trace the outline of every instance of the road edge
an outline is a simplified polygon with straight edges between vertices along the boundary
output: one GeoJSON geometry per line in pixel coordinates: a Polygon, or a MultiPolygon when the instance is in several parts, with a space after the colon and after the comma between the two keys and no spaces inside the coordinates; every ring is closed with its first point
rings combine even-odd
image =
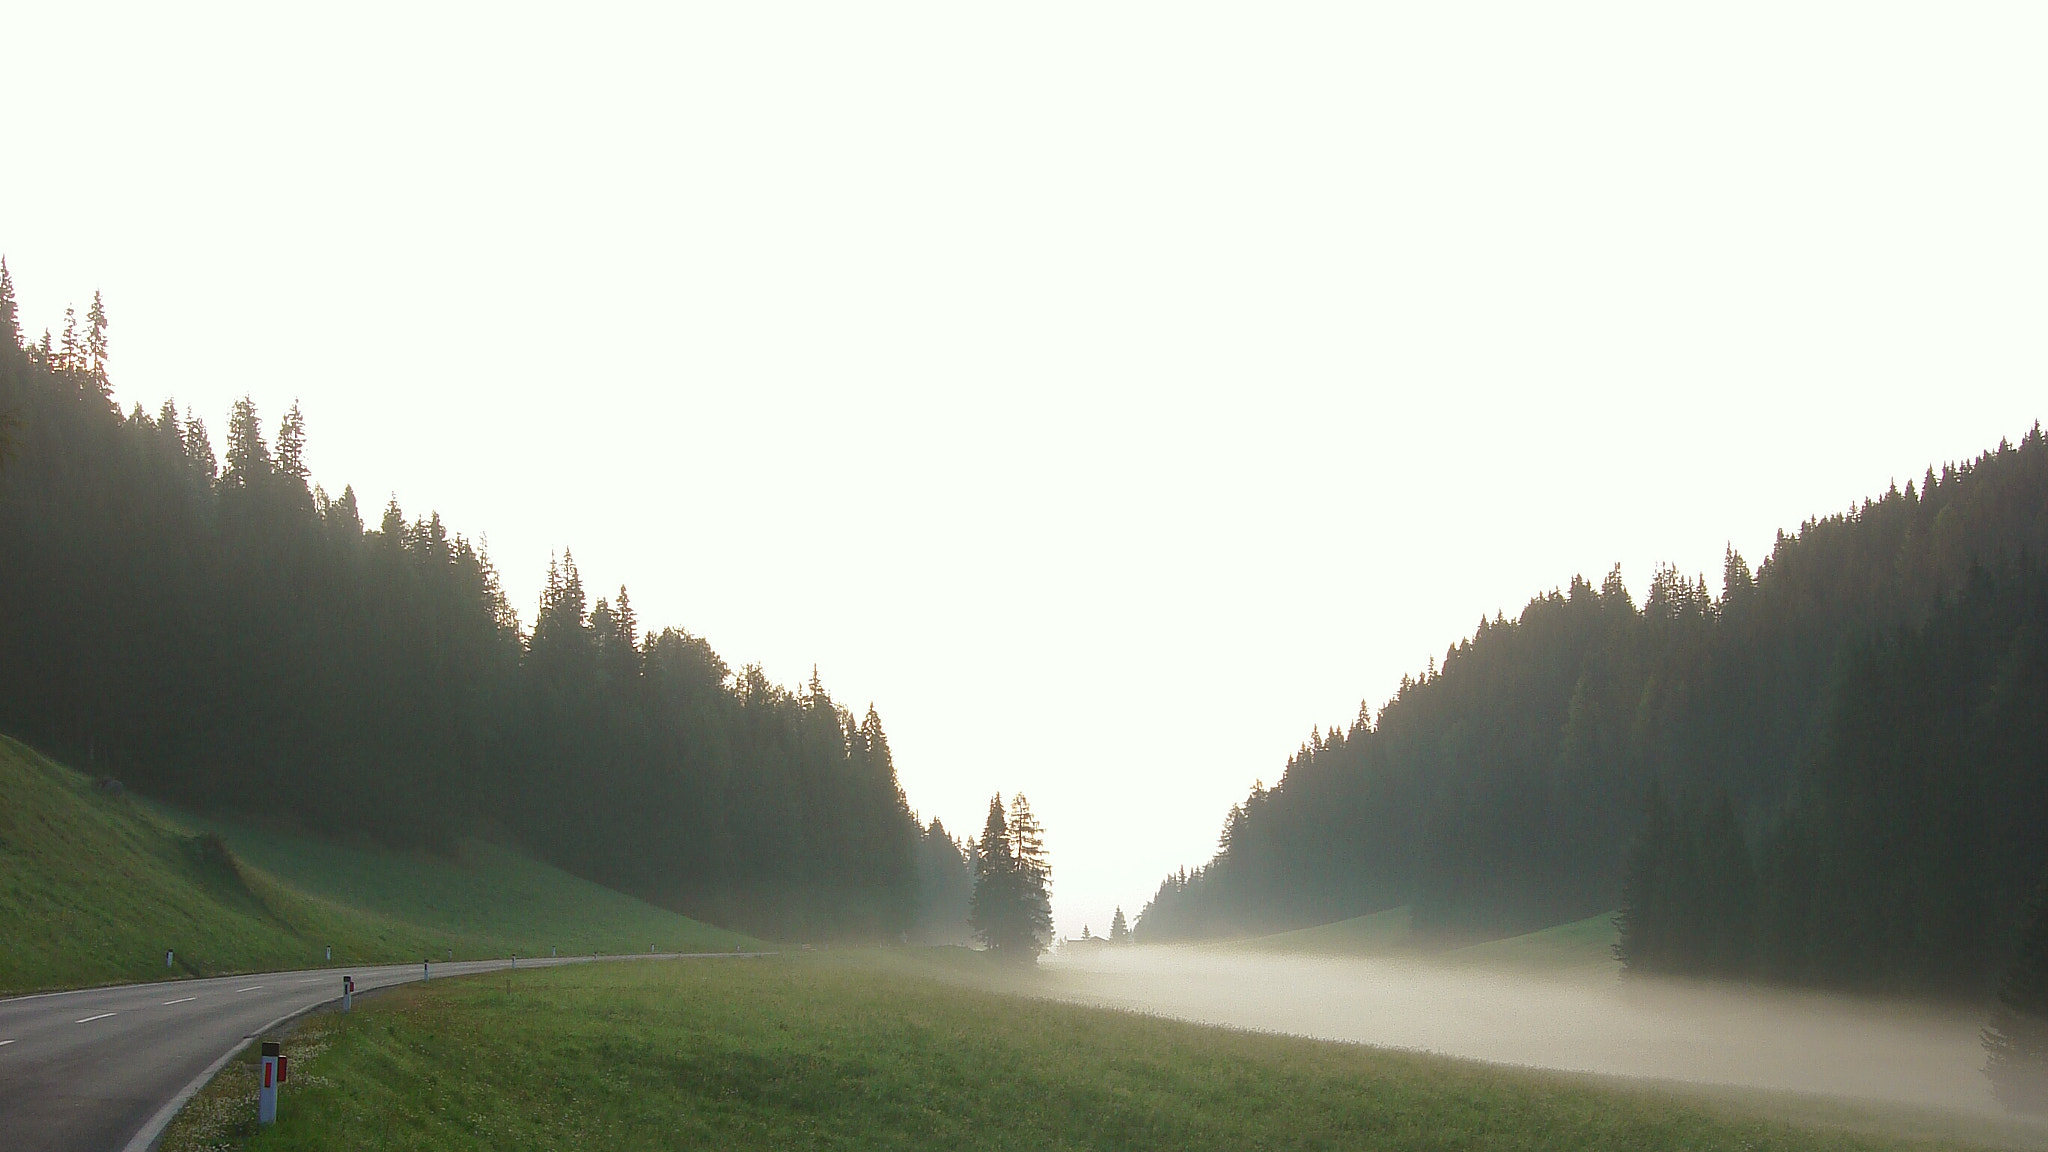
{"type": "Polygon", "coordinates": [[[150,1118],[122,1148],[122,1152],[153,1152],[168,1126],[186,1104],[232,1060],[263,1034],[297,1018],[339,1002],[341,997],[337,996],[293,1011],[261,1026],[232,1046],[183,1087],[150,1118]]]}
{"type": "MultiPolygon", "coordinates": [[[[300,1017],[339,1003],[343,997],[336,996],[308,1005],[270,1021],[240,1039],[175,1094],[122,1146],[121,1152],[153,1152],[170,1124],[186,1104],[230,1062],[263,1034],[300,1017]]],[[[535,958],[541,967],[554,967],[600,960],[754,958],[780,955],[776,951],[722,953],[627,953],[608,956],[535,958]]],[[[412,982],[400,981],[357,992],[360,997],[412,982]]],[[[449,977],[455,979],[480,973],[465,973],[449,977]]],[[[77,989],[68,991],[89,991],[95,989],[77,989]]],[[[516,959],[509,966],[516,970],[516,959]]]]}

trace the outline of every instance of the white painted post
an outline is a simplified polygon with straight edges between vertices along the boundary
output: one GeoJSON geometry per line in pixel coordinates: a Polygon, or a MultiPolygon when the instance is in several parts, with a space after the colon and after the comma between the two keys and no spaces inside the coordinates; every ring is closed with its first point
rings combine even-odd
{"type": "Polygon", "coordinates": [[[423,959],[423,981],[430,980],[430,963],[423,959]]]}
{"type": "Polygon", "coordinates": [[[551,946],[550,953],[551,958],[557,956],[557,949],[553,946],[551,946]]]}
{"type": "Polygon", "coordinates": [[[331,945],[325,947],[325,959],[331,962],[332,954],[331,945]]]}
{"type": "Polygon", "coordinates": [[[167,949],[165,956],[165,968],[170,969],[173,965],[173,950],[167,949]]]}
{"type": "Polygon", "coordinates": [[[342,1011],[347,1012],[352,1011],[352,999],[354,988],[353,975],[345,975],[343,980],[344,990],[342,1001],[342,1011]]]}
{"type": "Polygon", "coordinates": [[[266,1125],[275,1123],[277,1110],[277,1090],[280,1054],[280,1043],[263,1041],[260,1070],[259,1101],[259,1123],[266,1125]]]}

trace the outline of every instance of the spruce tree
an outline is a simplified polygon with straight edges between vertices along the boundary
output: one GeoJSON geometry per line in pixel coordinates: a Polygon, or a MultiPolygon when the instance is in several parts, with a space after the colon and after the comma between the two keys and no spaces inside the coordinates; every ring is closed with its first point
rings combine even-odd
{"type": "Polygon", "coordinates": [[[184,424],[184,447],[187,464],[193,475],[201,481],[204,487],[210,490],[217,480],[219,467],[205,422],[187,408],[184,424]]]}
{"type": "Polygon", "coordinates": [[[305,422],[297,400],[282,419],[277,436],[276,453],[277,472],[296,480],[302,486],[308,481],[309,472],[304,460],[305,422]]]}
{"type": "Polygon", "coordinates": [[[1982,1042],[1987,1054],[1986,1075],[1990,1078],[1995,1095],[2009,1110],[2048,1115],[2048,882],[2044,882],[2033,896],[2016,955],[2005,976],[1989,1023],[1982,1033],[1982,1042]]]}
{"type": "Polygon", "coordinates": [[[274,469],[271,453],[263,438],[258,415],[252,399],[246,395],[232,405],[229,421],[223,482],[231,488],[254,488],[270,477],[274,469]]]}
{"type": "Polygon", "coordinates": [[[1051,942],[1050,910],[1045,888],[1048,875],[1040,827],[1020,795],[1012,804],[1006,816],[1000,794],[992,798],[975,866],[975,886],[970,902],[969,920],[977,938],[999,959],[1024,964],[1033,963],[1051,942]]]}
{"type": "Polygon", "coordinates": [[[1015,939],[1015,863],[1011,852],[1008,824],[999,792],[991,801],[974,863],[974,888],[970,899],[969,922],[975,936],[993,954],[1004,956],[1011,948],[1015,939]]]}
{"type": "Polygon", "coordinates": [[[1671,928],[1667,912],[1673,880],[1672,860],[1680,837],[1673,814],[1660,786],[1653,781],[1647,797],[1641,829],[1628,849],[1620,891],[1620,909],[1615,919],[1618,931],[1614,953],[1625,969],[1633,971],[1652,970],[1669,961],[1671,928]]]}
{"type": "Polygon", "coordinates": [[[19,309],[14,285],[4,257],[0,257],[0,341],[4,341],[0,348],[17,349],[21,348],[21,335],[19,327],[19,309]]]}
{"type": "Polygon", "coordinates": [[[59,352],[56,362],[57,369],[61,374],[70,375],[77,373],[82,361],[82,351],[78,336],[75,308],[67,305],[59,352]]]}
{"type": "Polygon", "coordinates": [[[1125,916],[1119,904],[1116,908],[1110,927],[1110,943],[1118,945],[1130,943],[1130,935],[1125,916]]]}
{"type": "Polygon", "coordinates": [[[1008,825],[1012,854],[1016,862],[1018,915],[1031,947],[1030,958],[1035,960],[1053,941],[1053,927],[1049,899],[1050,877],[1049,859],[1044,843],[1042,826],[1037,820],[1024,794],[1020,792],[1012,797],[1008,825]]]}
{"type": "Polygon", "coordinates": [[[107,327],[108,321],[100,292],[96,289],[87,316],[88,327],[85,339],[84,368],[88,379],[103,397],[110,397],[111,387],[107,371],[108,349],[107,327]]]}

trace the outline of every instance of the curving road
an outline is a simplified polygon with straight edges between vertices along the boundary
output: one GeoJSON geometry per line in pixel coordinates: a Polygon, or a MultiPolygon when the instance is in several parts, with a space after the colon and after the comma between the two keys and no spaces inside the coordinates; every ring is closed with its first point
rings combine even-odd
{"type": "MultiPolygon", "coordinates": [[[[0,1147],[12,1152],[146,1152],[187,1097],[247,1042],[270,1028],[340,996],[343,974],[354,975],[358,992],[422,979],[420,964],[295,971],[58,992],[0,1000],[0,1147]]],[[[507,969],[510,960],[433,963],[433,978],[507,969]]],[[[520,969],[590,961],[593,957],[519,959],[520,969]]],[[[653,959],[742,954],[663,954],[604,956],[604,960],[653,959]]]]}

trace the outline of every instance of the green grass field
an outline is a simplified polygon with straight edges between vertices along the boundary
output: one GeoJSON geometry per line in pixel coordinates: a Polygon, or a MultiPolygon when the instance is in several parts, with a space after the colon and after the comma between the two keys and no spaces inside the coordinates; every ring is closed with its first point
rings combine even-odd
{"type": "Polygon", "coordinates": [[[726,950],[751,940],[651,906],[488,844],[468,844],[452,859],[330,844],[313,838],[210,823],[151,807],[129,795],[102,793],[85,777],[0,736],[0,993],[321,964],[330,945],[335,963],[404,961],[454,950],[458,958],[587,951],[726,950]],[[165,949],[174,951],[175,968],[163,967],[165,949]]]}
{"type": "Polygon", "coordinates": [[[592,965],[409,985],[365,1000],[351,1016],[318,1016],[287,1038],[294,1070],[273,1129],[256,1131],[250,1067],[230,1067],[171,1127],[164,1152],[228,1149],[671,1149],[675,1148],[998,1149],[1855,1149],[1934,1147],[1747,1114],[1681,1095],[1403,1053],[1221,1029],[1009,995],[962,984],[979,957],[868,952],[777,958],[592,965]]]}

